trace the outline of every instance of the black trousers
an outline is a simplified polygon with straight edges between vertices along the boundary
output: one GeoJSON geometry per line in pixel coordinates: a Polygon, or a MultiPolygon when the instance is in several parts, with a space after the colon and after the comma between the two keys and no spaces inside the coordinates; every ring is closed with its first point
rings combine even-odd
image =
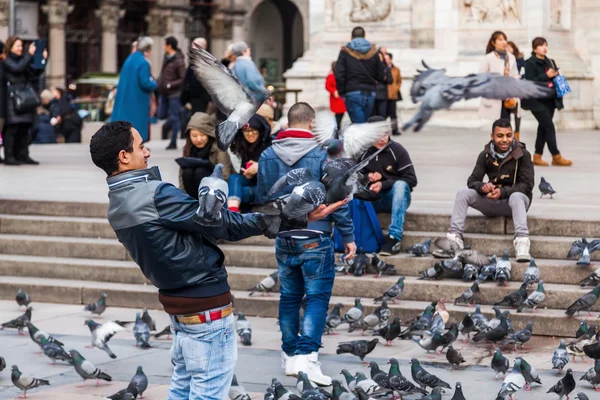
{"type": "Polygon", "coordinates": [[[7,125],[3,137],[5,150],[4,151],[6,159],[14,158],[18,160],[26,160],[29,156],[29,152],[28,148],[29,144],[29,132],[32,125],[28,123],[23,124],[13,124],[7,125]]]}
{"type": "Polygon", "coordinates": [[[387,100],[387,116],[390,117],[392,124],[392,132],[393,136],[398,134],[397,113],[397,100],[387,100]]]}
{"type": "Polygon", "coordinates": [[[543,154],[544,147],[547,144],[549,150],[552,155],[556,155],[560,153],[557,146],[556,133],[555,127],[553,121],[553,117],[556,107],[546,107],[540,111],[532,111],[532,113],[538,122],[537,135],[535,145],[535,154],[543,154]]]}
{"type": "Polygon", "coordinates": [[[339,131],[341,128],[341,122],[345,113],[336,113],[335,116],[336,121],[337,125],[337,130],[339,131]]]}
{"type": "Polygon", "coordinates": [[[387,118],[388,106],[387,107],[388,100],[377,100],[376,98],[374,105],[372,113],[372,116],[379,116],[385,118],[387,118]]]}

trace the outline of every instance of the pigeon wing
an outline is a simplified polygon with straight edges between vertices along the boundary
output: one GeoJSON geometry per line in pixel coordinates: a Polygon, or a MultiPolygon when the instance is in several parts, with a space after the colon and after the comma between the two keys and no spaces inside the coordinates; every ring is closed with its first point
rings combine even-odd
{"type": "Polygon", "coordinates": [[[336,137],[337,127],[337,123],[334,114],[328,111],[324,112],[320,112],[316,115],[312,132],[314,136],[317,141],[321,146],[325,145],[327,141],[336,137]]]}
{"type": "Polygon", "coordinates": [[[546,87],[530,81],[518,79],[493,73],[482,73],[480,74],[473,74],[463,77],[451,78],[443,87],[442,96],[448,100],[453,101],[464,100],[480,97],[491,99],[504,99],[516,97],[521,98],[543,98],[551,96],[554,91],[546,87]]]}
{"type": "Polygon", "coordinates": [[[567,257],[568,258],[574,257],[582,253],[583,247],[583,242],[580,240],[578,240],[573,242],[569,251],[567,257]]]}
{"type": "Polygon", "coordinates": [[[588,248],[590,254],[596,251],[600,251],[600,240],[594,240],[590,242],[588,248]]]}
{"type": "Polygon", "coordinates": [[[81,370],[88,376],[91,377],[95,377],[99,371],[97,367],[89,361],[84,359],[80,366],[81,370]]]}
{"type": "Polygon", "coordinates": [[[126,330],[123,327],[111,321],[108,321],[103,324],[97,328],[96,333],[96,337],[104,343],[108,342],[117,332],[126,330]]]}
{"type": "Polygon", "coordinates": [[[391,132],[391,126],[389,122],[385,121],[369,123],[352,124],[345,128],[342,133],[341,136],[344,146],[345,157],[357,160],[371,147],[377,143],[382,138],[391,132]]]}
{"type": "Polygon", "coordinates": [[[290,186],[298,186],[316,179],[312,176],[308,168],[298,168],[289,171],[289,172],[277,180],[271,189],[269,190],[268,195],[270,197],[276,193],[290,186]]]}

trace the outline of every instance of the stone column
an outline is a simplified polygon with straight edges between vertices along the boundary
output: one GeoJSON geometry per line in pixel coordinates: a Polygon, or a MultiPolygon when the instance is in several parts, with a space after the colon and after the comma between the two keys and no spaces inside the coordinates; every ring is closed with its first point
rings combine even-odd
{"type": "Polygon", "coordinates": [[[74,5],[69,5],[68,0],[48,0],[47,5],[42,6],[42,11],[48,14],[49,34],[49,65],[46,72],[47,76],[47,86],[52,86],[65,87],[66,67],[66,51],[65,26],[68,14],[73,11],[74,5]]]}
{"type": "Polygon", "coordinates": [[[150,11],[146,17],[146,20],[148,24],[148,29],[147,34],[154,39],[154,46],[152,52],[150,61],[151,63],[151,70],[154,77],[158,78],[161,69],[162,59],[164,55],[164,48],[163,44],[167,29],[167,19],[165,15],[166,11],[161,5],[155,5],[150,11]]]}
{"type": "Polygon", "coordinates": [[[9,12],[10,14],[9,5],[9,0],[0,0],[0,37],[4,39],[8,38],[9,34],[9,12]]]}
{"type": "Polygon", "coordinates": [[[120,10],[120,0],[104,0],[101,4],[100,8],[95,11],[96,16],[101,19],[102,31],[102,53],[101,72],[117,73],[117,30],[120,18],[124,16],[125,10],[120,10]]]}

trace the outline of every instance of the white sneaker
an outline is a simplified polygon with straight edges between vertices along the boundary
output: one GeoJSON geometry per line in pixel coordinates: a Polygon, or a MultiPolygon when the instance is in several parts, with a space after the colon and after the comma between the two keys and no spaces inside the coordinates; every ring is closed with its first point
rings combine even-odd
{"type": "Polygon", "coordinates": [[[530,241],[528,237],[515,237],[513,244],[515,249],[515,253],[517,262],[529,262],[531,258],[530,251],[530,241]]]}
{"type": "Polygon", "coordinates": [[[285,352],[281,352],[281,366],[285,371],[285,375],[288,376],[293,376],[297,377],[297,371],[294,370],[295,360],[296,362],[296,356],[288,356],[285,352]]]}
{"type": "Polygon", "coordinates": [[[300,371],[305,373],[310,381],[320,386],[330,386],[332,382],[332,379],[322,373],[320,365],[322,365],[318,361],[318,355],[317,351],[307,355],[295,355],[296,359],[294,365],[294,371],[296,376],[300,371]]]}
{"type": "Polygon", "coordinates": [[[447,233],[446,237],[448,240],[456,242],[459,246],[459,249],[464,249],[464,243],[462,238],[460,235],[452,233],[447,233]]]}

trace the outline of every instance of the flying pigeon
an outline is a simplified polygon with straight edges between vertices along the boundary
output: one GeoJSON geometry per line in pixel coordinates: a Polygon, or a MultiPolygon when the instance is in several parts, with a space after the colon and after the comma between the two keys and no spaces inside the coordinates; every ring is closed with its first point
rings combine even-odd
{"type": "Polygon", "coordinates": [[[479,302],[480,292],[479,285],[478,281],[475,281],[470,288],[465,291],[462,295],[456,298],[454,303],[455,305],[464,304],[472,304],[473,305],[479,302]]]}
{"type": "Polygon", "coordinates": [[[560,341],[559,347],[554,351],[552,359],[552,369],[558,369],[558,373],[560,374],[565,366],[569,363],[569,357],[568,352],[566,349],[565,343],[562,338],[560,341]]]}
{"type": "Polygon", "coordinates": [[[590,383],[593,387],[595,391],[600,391],[599,384],[600,386],[600,360],[595,360],[594,366],[587,371],[580,379],[580,381],[584,380],[590,383]]]}
{"type": "Polygon", "coordinates": [[[64,346],[64,344],[48,334],[40,330],[36,327],[28,320],[26,323],[30,337],[42,350],[41,339],[42,337],[46,338],[48,342],[55,343],[60,346],[64,346]]]}
{"type": "Polygon", "coordinates": [[[142,321],[146,323],[150,329],[152,331],[156,331],[156,324],[154,320],[149,314],[147,308],[144,308],[143,311],[142,318],[141,316],[142,321]]]}
{"type": "Polygon", "coordinates": [[[526,382],[521,372],[521,359],[516,359],[514,363],[513,368],[510,373],[506,375],[497,396],[497,399],[504,399],[508,395],[510,398],[512,400],[514,399],[514,394],[525,386],[526,382]]]}
{"type": "Polygon", "coordinates": [[[505,377],[509,367],[509,360],[502,355],[500,349],[496,348],[493,356],[491,362],[491,367],[496,373],[495,377],[492,379],[496,380],[501,372],[505,377]]]}
{"type": "Polygon", "coordinates": [[[455,350],[452,345],[449,345],[446,354],[446,358],[451,365],[451,369],[454,370],[455,366],[457,368],[461,365],[459,364],[466,362],[462,355],[459,351],[455,350]]]}
{"type": "Polygon", "coordinates": [[[90,330],[91,334],[91,342],[93,347],[96,347],[106,352],[110,357],[110,358],[115,359],[116,355],[111,351],[107,344],[108,342],[117,332],[125,330],[122,326],[116,323],[117,322],[108,321],[102,324],[99,324],[92,320],[86,320],[83,325],[87,325],[90,330]]]}
{"type": "Polygon", "coordinates": [[[400,275],[397,282],[392,286],[381,296],[374,299],[375,303],[385,300],[389,301],[391,300],[393,304],[396,304],[396,300],[401,296],[404,289],[404,283],[405,277],[400,275]]]}
{"type": "Polygon", "coordinates": [[[249,296],[252,296],[256,291],[261,292],[261,296],[265,295],[270,296],[269,292],[270,293],[278,282],[278,271],[275,271],[254,286],[249,288],[249,296]]]}
{"type": "Polygon", "coordinates": [[[28,307],[31,302],[31,299],[29,295],[20,288],[16,296],[16,301],[19,306],[23,306],[28,307]]]}
{"type": "Polygon", "coordinates": [[[236,376],[234,373],[232,380],[229,391],[229,399],[232,400],[251,400],[250,396],[244,387],[238,383],[238,381],[236,376]]]}
{"type": "Polygon", "coordinates": [[[364,364],[368,364],[364,360],[365,356],[374,350],[379,341],[376,337],[370,341],[364,340],[358,340],[338,343],[338,347],[335,354],[342,354],[349,353],[359,357],[364,364]]]}
{"type": "Polygon", "coordinates": [[[592,291],[584,295],[578,299],[571,305],[566,309],[566,315],[573,316],[577,312],[588,310],[588,316],[591,316],[591,309],[598,300],[600,293],[600,284],[598,284],[592,291]]]}
{"type": "Polygon", "coordinates": [[[31,320],[32,311],[32,307],[28,306],[24,314],[14,319],[4,323],[0,325],[0,330],[7,328],[17,329],[19,335],[24,335],[23,330],[28,322],[31,320]]]}
{"type": "Polygon", "coordinates": [[[140,398],[144,397],[143,396],[143,392],[147,389],[148,385],[148,379],[143,370],[142,366],[138,366],[136,372],[136,373],[132,378],[130,382],[131,384],[135,384],[137,388],[140,398]]]}
{"type": "Polygon", "coordinates": [[[445,238],[437,238],[434,242],[435,247],[438,248],[431,254],[437,258],[450,258],[455,257],[457,251],[461,250],[460,245],[456,241],[445,238]]]}
{"type": "Polygon", "coordinates": [[[414,104],[421,102],[420,108],[416,115],[403,126],[403,130],[408,130],[411,126],[416,125],[413,131],[418,132],[429,120],[435,111],[450,108],[452,104],[460,100],[466,100],[481,97],[489,99],[498,99],[503,100],[514,97],[523,98],[544,98],[554,96],[553,90],[534,82],[514,78],[492,73],[471,74],[463,77],[452,77],[446,76],[446,69],[432,69],[422,60],[425,70],[420,72],[414,79],[411,89],[411,97],[414,104]]]}
{"type": "Polygon", "coordinates": [[[594,286],[594,287],[599,284],[600,284],[600,268],[598,268],[598,269],[579,282],[580,287],[590,286],[594,286]]]}
{"type": "Polygon", "coordinates": [[[577,261],[577,265],[589,266],[591,262],[590,255],[594,252],[600,250],[600,240],[594,240],[589,243],[585,237],[581,239],[573,242],[569,251],[566,258],[571,258],[576,256],[580,256],[579,260],[577,261]]]}
{"type": "Polygon", "coordinates": [[[398,360],[392,357],[388,362],[390,365],[388,376],[391,389],[398,393],[402,396],[414,395],[415,394],[425,395],[428,393],[424,390],[416,386],[405,377],[402,374],[399,368],[398,360]]]}
{"type": "Polygon", "coordinates": [[[463,342],[467,343],[470,339],[470,333],[474,330],[475,326],[475,325],[472,318],[470,313],[466,313],[465,316],[461,322],[458,327],[459,331],[463,336],[464,337],[463,342]]]}
{"type": "Polygon", "coordinates": [[[424,242],[416,244],[412,246],[411,246],[404,251],[407,253],[412,254],[417,257],[421,257],[426,255],[430,253],[430,248],[432,240],[428,239],[424,241],[424,242]]]}
{"type": "Polygon", "coordinates": [[[550,183],[546,181],[544,177],[541,177],[541,179],[540,183],[538,187],[541,193],[540,198],[541,198],[545,195],[550,195],[551,200],[553,198],[553,194],[557,193],[556,192],[552,187],[550,183]]]}
{"type": "Polygon", "coordinates": [[[395,318],[390,324],[385,327],[375,331],[374,334],[375,335],[383,337],[386,341],[385,347],[391,345],[391,342],[399,336],[401,331],[400,318],[395,318]]]}
{"type": "Polygon", "coordinates": [[[500,345],[504,346],[505,345],[514,345],[514,350],[517,351],[517,345],[521,345],[521,349],[525,343],[531,339],[532,335],[532,327],[533,323],[529,320],[525,328],[516,332],[508,334],[507,338],[501,341],[500,345]]]}
{"type": "Polygon", "coordinates": [[[70,365],[73,362],[70,354],[65,351],[62,346],[56,343],[50,342],[46,337],[42,336],[40,338],[41,346],[43,353],[55,363],[58,360],[67,361],[70,365]]]}
{"type": "Polygon", "coordinates": [[[130,382],[127,387],[110,396],[106,397],[106,399],[115,400],[135,399],[138,395],[138,389],[135,383],[131,382],[130,382]]]}
{"type": "Polygon", "coordinates": [[[136,342],[136,346],[141,348],[146,349],[151,347],[149,343],[150,333],[150,329],[148,325],[142,320],[139,313],[136,313],[136,319],[135,324],[133,328],[133,332],[136,342]]]}
{"type": "Polygon", "coordinates": [[[93,364],[89,361],[84,358],[78,351],[74,350],[70,350],[69,352],[73,359],[75,371],[85,380],[92,379],[96,379],[98,385],[98,380],[101,379],[109,382],[113,380],[110,376],[99,369],[93,364]]]}
{"type": "Polygon", "coordinates": [[[243,312],[239,312],[238,317],[235,323],[235,327],[239,337],[241,341],[244,346],[249,346],[252,344],[251,341],[252,330],[251,326],[250,321],[246,319],[243,312]]]}
{"type": "Polygon", "coordinates": [[[325,323],[325,327],[324,332],[328,334],[334,335],[338,334],[333,331],[340,325],[341,321],[340,313],[340,309],[342,305],[341,303],[336,303],[331,312],[327,315],[325,323]]]}
{"type": "Polygon", "coordinates": [[[512,264],[509,260],[508,250],[505,250],[502,259],[497,261],[496,266],[496,271],[494,276],[494,280],[497,281],[500,286],[505,286],[507,281],[511,279],[512,264]]]}
{"type": "Polygon", "coordinates": [[[519,289],[511,293],[504,297],[501,301],[494,304],[496,306],[507,306],[516,308],[520,306],[527,298],[527,283],[525,282],[521,284],[519,289]]]}
{"type": "Polygon", "coordinates": [[[26,396],[27,391],[41,386],[50,385],[50,383],[48,380],[33,378],[22,374],[18,367],[14,364],[11,369],[11,378],[13,385],[19,389],[24,392],[24,399],[26,396]]]}
{"type": "Polygon", "coordinates": [[[536,312],[536,308],[545,300],[545,291],[543,285],[545,281],[539,281],[538,285],[536,290],[530,294],[527,298],[517,309],[517,313],[521,313],[524,310],[531,307],[533,312],[536,312]]]}
{"type": "Polygon", "coordinates": [[[395,266],[384,261],[378,258],[377,254],[373,254],[371,261],[371,266],[375,267],[377,274],[373,277],[380,278],[382,274],[385,275],[396,275],[395,266]]]}
{"type": "Polygon", "coordinates": [[[359,298],[355,298],[355,305],[351,308],[343,315],[342,319],[342,323],[346,323],[351,324],[358,321],[362,318],[363,314],[363,307],[361,303],[361,299],[359,298]]]}
{"type": "Polygon", "coordinates": [[[568,369],[566,375],[561,379],[551,388],[546,393],[555,393],[559,396],[559,400],[561,400],[565,396],[569,399],[569,394],[575,389],[576,383],[572,373],[572,369],[568,369]]]}
{"type": "Polygon", "coordinates": [[[443,271],[442,275],[451,278],[462,278],[464,272],[463,269],[463,265],[461,261],[457,259],[453,259],[449,260],[445,260],[439,261],[434,264],[434,270],[436,266],[441,267],[443,271]]]}
{"type": "Polygon", "coordinates": [[[194,44],[189,52],[190,64],[197,78],[210,95],[216,106],[227,116],[227,120],[219,124],[216,130],[217,143],[220,151],[226,151],[234,139],[238,131],[244,127],[271,93],[251,94],[229,69],[207,51],[194,44]]]}
{"type": "Polygon", "coordinates": [[[440,379],[436,376],[429,373],[421,367],[420,362],[416,358],[412,358],[410,362],[411,364],[411,374],[414,381],[423,389],[427,387],[436,388],[434,387],[439,387],[451,389],[451,386],[447,383],[440,379]]]}
{"type": "Polygon", "coordinates": [[[526,383],[523,390],[527,391],[531,390],[530,384],[535,382],[541,385],[542,383],[538,373],[536,369],[529,364],[526,360],[521,357],[516,358],[520,360],[521,366],[521,373],[525,379],[526,383]]]}
{"type": "Polygon", "coordinates": [[[526,269],[524,273],[524,277],[523,282],[529,285],[535,283],[539,282],[541,276],[540,271],[535,262],[535,260],[533,257],[530,259],[530,263],[529,265],[526,269]]]}
{"type": "Polygon", "coordinates": [[[102,293],[102,294],[98,301],[94,303],[86,305],[84,308],[85,311],[90,311],[93,315],[95,314],[99,316],[105,311],[107,306],[106,303],[107,294],[106,293],[102,293]]]}

